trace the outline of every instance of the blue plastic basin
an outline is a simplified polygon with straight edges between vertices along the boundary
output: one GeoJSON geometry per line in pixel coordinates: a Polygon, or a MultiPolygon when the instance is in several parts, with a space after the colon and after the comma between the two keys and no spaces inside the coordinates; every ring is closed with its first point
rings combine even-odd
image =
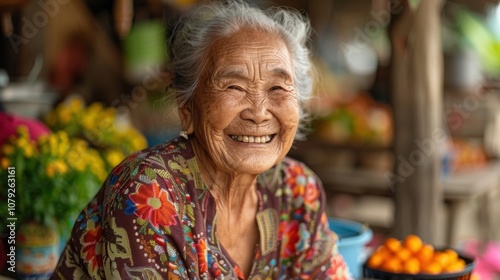
{"type": "Polygon", "coordinates": [[[333,218],[329,218],[329,228],[339,236],[338,246],[339,252],[343,257],[350,271],[355,279],[361,279],[362,275],[362,271],[363,259],[361,259],[364,246],[371,240],[373,233],[370,228],[360,223],[348,220],[333,218]]]}

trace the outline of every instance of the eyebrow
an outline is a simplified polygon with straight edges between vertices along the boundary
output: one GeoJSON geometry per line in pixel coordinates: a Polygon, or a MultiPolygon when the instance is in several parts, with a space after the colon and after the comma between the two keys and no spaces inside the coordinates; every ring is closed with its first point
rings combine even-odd
{"type": "Polygon", "coordinates": [[[282,76],[286,79],[294,80],[292,78],[292,76],[286,69],[277,67],[279,68],[274,68],[271,70],[275,75],[282,76]]]}

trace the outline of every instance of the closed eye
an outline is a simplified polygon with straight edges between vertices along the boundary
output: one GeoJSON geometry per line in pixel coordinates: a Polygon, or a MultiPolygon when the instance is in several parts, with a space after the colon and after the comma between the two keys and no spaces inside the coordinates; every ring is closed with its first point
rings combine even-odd
{"type": "Polygon", "coordinates": [[[285,90],[280,86],[274,86],[270,88],[270,91],[283,90],[285,90]]]}
{"type": "Polygon", "coordinates": [[[244,90],[240,87],[235,85],[231,85],[226,88],[228,89],[242,91],[244,90]]]}

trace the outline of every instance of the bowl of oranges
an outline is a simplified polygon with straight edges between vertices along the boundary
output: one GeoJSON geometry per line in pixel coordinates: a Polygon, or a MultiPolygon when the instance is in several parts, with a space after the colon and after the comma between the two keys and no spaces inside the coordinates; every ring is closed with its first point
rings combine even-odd
{"type": "Polygon", "coordinates": [[[393,237],[387,238],[368,258],[363,267],[363,274],[365,278],[394,280],[411,279],[415,280],[422,279],[441,279],[452,280],[473,279],[471,276],[475,263],[474,259],[463,255],[451,248],[435,248],[430,244],[426,244],[417,235],[409,235],[404,240],[399,240],[393,237]]]}

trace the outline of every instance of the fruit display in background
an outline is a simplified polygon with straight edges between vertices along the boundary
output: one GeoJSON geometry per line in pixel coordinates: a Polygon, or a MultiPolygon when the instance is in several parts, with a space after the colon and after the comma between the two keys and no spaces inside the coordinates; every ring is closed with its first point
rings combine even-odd
{"type": "Polygon", "coordinates": [[[387,238],[369,257],[366,263],[367,268],[374,269],[396,274],[429,274],[433,275],[454,273],[458,273],[465,270],[467,266],[466,260],[461,257],[458,252],[450,248],[441,250],[437,250],[430,244],[426,244],[417,235],[409,235],[402,241],[392,237],[387,238]]]}
{"type": "Polygon", "coordinates": [[[320,139],[332,142],[338,144],[372,145],[385,147],[391,145],[393,138],[393,123],[391,110],[387,105],[374,101],[371,97],[366,94],[360,93],[346,101],[337,103],[327,114],[318,117],[314,122],[314,136],[320,139]]]}
{"type": "Polygon", "coordinates": [[[463,139],[457,138],[453,138],[450,144],[452,153],[451,167],[453,172],[460,172],[466,170],[483,167],[488,161],[488,157],[485,151],[483,146],[479,143],[474,142],[463,139]]]}

